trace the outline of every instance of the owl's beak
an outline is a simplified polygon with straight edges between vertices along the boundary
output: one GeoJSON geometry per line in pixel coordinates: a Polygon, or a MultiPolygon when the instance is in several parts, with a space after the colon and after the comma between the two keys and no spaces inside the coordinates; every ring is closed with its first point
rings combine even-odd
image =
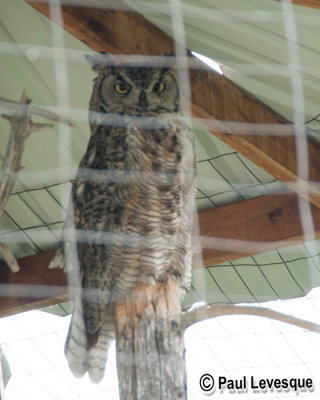
{"type": "Polygon", "coordinates": [[[147,98],[146,94],[144,90],[143,89],[140,93],[139,98],[139,107],[140,107],[142,111],[147,111],[148,105],[147,98]]]}

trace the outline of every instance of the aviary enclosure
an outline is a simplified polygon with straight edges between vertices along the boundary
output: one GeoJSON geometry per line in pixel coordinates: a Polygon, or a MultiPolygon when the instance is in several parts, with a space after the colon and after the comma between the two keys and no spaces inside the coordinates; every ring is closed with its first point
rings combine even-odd
{"type": "MultiPolygon", "coordinates": [[[[0,160],[0,357],[0,400],[41,399],[207,399],[209,395],[224,399],[278,399],[315,398],[319,396],[320,338],[319,314],[320,256],[319,243],[320,213],[320,133],[319,102],[320,80],[320,7],[317,1],[235,0],[196,1],[170,0],[166,1],[60,0],[45,1],[3,0],[0,5],[1,63],[0,107],[1,111],[0,160]],[[113,68],[124,63],[134,68],[159,67],[159,55],[163,71],[174,66],[184,113],[174,117],[179,125],[191,127],[195,143],[196,187],[192,234],[191,284],[184,296],[180,298],[180,278],[174,270],[168,279],[160,277],[147,284],[139,284],[115,302],[116,341],[109,350],[105,373],[100,383],[92,383],[86,373],[81,379],[73,376],[63,353],[73,308],[72,303],[81,287],[78,264],[72,273],[63,271],[61,258],[55,258],[56,268],[48,268],[61,243],[80,241],[91,244],[100,228],[93,231],[76,229],[63,233],[64,221],[74,207],[70,193],[77,180],[78,167],[90,138],[88,111],[93,79],[97,77],[85,57],[103,51],[112,57],[113,68]]],[[[87,169],[81,180],[126,186],[133,175],[127,171],[87,169]]],[[[149,244],[126,231],[123,237],[103,229],[99,245],[142,250],[149,244]]],[[[107,122],[112,127],[124,126],[129,133],[127,114],[123,112],[107,122]]],[[[140,169],[132,188],[144,185],[150,171],[140,169]]],[[[164,77],[153,87],[152,96],[170,87],[164,77]]],[[[154,174],[158,186],[168,177],[175,183],[176,174],[154,174]]],[[[115,88],[121,96],[132,90],[121,81],[115,88]]],[[[99,109],[94,118],[105,123],[105,109],[99,109]]],[[[154,116],[151,111],[138,122],[147,125],[154,116]]],[[[96,301],[98,281],[88,295],[96,301]]],[[[148,194],[137,206],[148,209],[148,194]]],[[[168,205],[170,185],[162,192],[168,205]]],[[[169,240],[161,248],[166,255],[171,244],[169,240]]],[[[182,142],[182,157],[190,152],[182,142]]],[[[140,103],[145,104],[147,98],[140,94],[140,103]]]]}

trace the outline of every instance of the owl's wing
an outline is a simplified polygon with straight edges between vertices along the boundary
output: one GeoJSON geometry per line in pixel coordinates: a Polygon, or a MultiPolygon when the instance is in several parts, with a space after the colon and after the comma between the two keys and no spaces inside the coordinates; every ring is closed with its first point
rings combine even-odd
{"type": "MultiPolygon", "coordinates": [[[[115,331],[112,312],[108,305],[107,295],[108,291],[103,279],[103,272],[96,263],[97,253],[97,245],[86,240],[85,235],[77,244],[77,263],[79,267],[78,276],[79,281],[78,290],[73,295],[73,314],[65,347],[65,354],[72,372],[76,376],[83,376],[87,371],[92,382],[98,383],[103,378],[108,350],[115,337],[115,331]]],[[[96,199],[89,179],[85,181],[80,170],[73,185],[72,192],[73,206],[75,227],[82,233],[94,231],[90,234],[90,238],[97,232],[93,214],[95,209],[90,200],[90,193],[93,193],[92,198],[93,203],[96,199]]],[[[88,161],[90,153],[90,141],[88,149],[80,164],[80,168],[90,168],[88,161]]],[[[65,244],[65,252],[68,253],[68,248],[65,244]]]]}
{"type": "Polygon", "coordinates": [[[88,348],[82,301],[80,296],[74,300],[74,306],[73,313],[65,346],[65,354],[69,364],[69,366],[74,376],[82,377],[87,371],[91,380],[91,381],[97,383],[101,381],[103,377],[109,348],[111,343],[115,338],[114,324],[112,315],[105,315],[103,324],[99,331],[95,344],[88,348]]]}

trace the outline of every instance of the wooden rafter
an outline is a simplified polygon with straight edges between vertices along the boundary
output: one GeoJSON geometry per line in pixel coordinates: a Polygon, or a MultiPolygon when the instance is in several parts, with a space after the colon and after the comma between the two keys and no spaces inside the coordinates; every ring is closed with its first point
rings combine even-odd
{"type": "MultiPolygon", "coordinates": [[[[190,69],[190,77],[192,96],[192,108],[193,116],[204,119],[204,123],[212,133],[254,162],[279,180],[286,182],[291,189],[300,191],[300,187],[296,185],[297,173],[296,143],[294,137],[294,128],[286,119],[265,105],[249,93],[226,78],[217,74],[213,71],[190,69]],[[243,128],[229,122],[252,123],[243,134],[243,128]],[[279,130],[287,135],[279,136],[275,135],[279,130]],[[269,136],[270,126],[273,135],[269,136]]],[[[104,51],[117,54],[159,54],[175,51],[174,41],[169,36],[147,20],[141,15],[131,10],[119,0],[115,5],[122,10],[115,10],[113,1],[105,3],[113,9],[103,9],[62,5],[63,22],[56,20],[56,13],[51,14],[48,4],[27,0],[31,5],[47,16],[62,24],[64,28],[95,51],[104,51]]],[[[309,158],[309,183],[305,181],[305,190],[301,195],[307,197],[314,204],[320,207],[320,192],[317,186],[320,181],[320,144],[311,138],[307,139],[309,158]]]]}
{"type": "Polygon", "coordinates": [[[45,307],[51,305],[63,302],[68,300],[68,291],[67,287],[66,276],[60,268],[48,270],[48,265],[55,251],[49,251],[20,259],[19,258],[20,271],[16,273],[12,273],[6,266],[4,262],[0,262],[0,291],[1,295],[0,302],[0,317],[11,315],[22,312],[45,307]]]}
{"type": "MultiPolygon", "coordinates": [[[[299,216],[298,198],[295,193],[265,196],[243,201],[199,213],[200,231],[203,238],[203,265],[194,265],[194,268],[206,267],[219,264],[230,260],[271,250],[291,244],[300,243],[306,237],[310,237],[314,232],[302,232],[299,216]],[[225,247],[231,239],[231,246],[221,249],[221,242],[214,240],[222,238],[225,247]]],[[[48,265],[53,255],[53,250],[18,260],[21,268],[19,272],[14,274],[8,270],[4,263],[0,263],[0,292],[2,297],[0,301],[0,317],[67,301],[68,297],[68,291],[65,273],[60,268],[48,270],[48,265]]],[[[316,237],[320,237],[320,210],[313,205],[312,210],[315,227],[316,237]]]]}
{"type": "MultiPolygon", "coordinates": [[[[205,267],[218,264],[243,257],[265,252],[296,244],[308,239],[320,236],[320,211],[318,207],[312,206],[311,210],[314,223],[314,230],[302,232],[298,196],[293,193],[275,195],[263,196],[200,212],[199,218],[203,249],[203,262],[205,267]]],[[[194,264],[194,268],[199,267],[194,264]]]]}
{"type": "MultiPolygon", "coordinates": [[[[311,8],[320,9],[320,1],[318,0],[292,0],[292,3],[299,6],[311,8]]],[[[284,1],[282,0],[275,0],[279,2],[284,1]]]]}

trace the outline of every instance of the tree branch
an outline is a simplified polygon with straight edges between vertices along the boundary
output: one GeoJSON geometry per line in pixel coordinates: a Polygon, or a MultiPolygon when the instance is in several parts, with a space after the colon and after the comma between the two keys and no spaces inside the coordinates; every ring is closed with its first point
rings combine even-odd
{"type": "Polygon", "coordinates": [[[183,330],[181,326],[180,289],[178,284],[169,280],[165,282],[159,282],[154,285],[140,284],[115,304],[115,314],[117,357],[117,368],[120,385],[120,399],[132,400],[148,398],[152,399],[181,400],[186,399],[186,375],[184,363],[184,349],[183,330]]]}
{"type": "MultiPolygon", "coordinates": [[[[30,114],[39,116],[53,121],[60,122],[67,125],[72,127],[74,125],[69,119],[64,116],[55,113],[47,110],[41,107],[32,105],[30,110],[30,114]]],[[[0,111],[4,110],[6,112],[15,112],[15,115],[25,116],[28,111],[28,106],[12,100],[4,98],[0,96],[0,111]]]]}
{"type": "MultiPolygon", "coordinates": [[[[24,148],[27,139],[32,132],[45,128],[52,127],[52,124],[44,123],[33,123],[31,119],[31,114],[41,116],[56,121],[62,122],[71,125],[71,122],[66,118],[45,110],[39,107],[35,107],[31,105],[31,101],[26,95],[24,91],[19,102],[13,101],[0,97],[0,111],[2,107],[7,111],[12,112],[12,115],[1,115],[10,122],[10,134],[8,143],[1,170],[0,191],[0,216],[2,215],[14,185],[17,174],[21,168],[21,161],[24,148]]],[[[12,272],[19,272],[19,267],[17,261],[12,253],[5,243],[0,240],[0,252],[12,272]]]]}
{"type": "Polygon", "coordinates": [[[263,317],[294,325],[313,332],[320,333],[320,325],[298,318],[293,317],[267,308],[250,306],[240,306],[224,304],[204,307],[182,313],[182,327],[185,329],[195,323],[208,319],[226,315],[249,315],[263,317]]]}

